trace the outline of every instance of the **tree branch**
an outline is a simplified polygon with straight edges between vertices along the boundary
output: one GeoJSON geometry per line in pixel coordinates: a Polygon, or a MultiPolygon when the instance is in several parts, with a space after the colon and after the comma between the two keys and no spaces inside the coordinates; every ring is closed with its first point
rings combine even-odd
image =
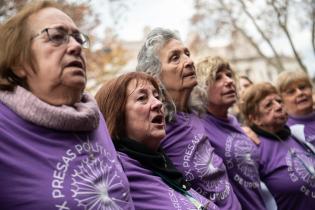
{"type": "Polygon", "coordinates": [[[271,58],[265,55],[258,45],[254,40],[253,38],[248,35],[244,29],[239,26],[238,27],[237,20],[232,17],[231,12],[223,1],[224,0],[219,0],[220,3],[223,8],[227,13],[231,22],[231,23],[235,30],[239,31],[252,46],[256,49],[257,53],[269,64],[274,67],[278,70],[279,70],[279,68],[278,64],[275,64],[271,58]]]}
{"type": "Polygon", "coordinates": [[[242,7],[242,8],[245,13],[249,18],[255,27],[256,29],[262,37],[266,42],[271,49],[276,59],[277,67],[275,67],[281,71],[284,70],[283,63],[282,65],[281,59],[273,44],[271,42],[270,38],[268,38],[266,34],[265,34],[261,28],[257,23],[255,19],[251,13],[248,10],[243,0],[237,0],[241,3],[242,7]]]}
{"type": "Polygon", "coordinates": [[[278,23],[280,27],[283,31],[287,38],[290,44],[291,48],[298,63],[302,70],[308,73],[307,69],[302,60],[300,57],[300,56],[296,49],[290,34],[288,30],[287,26],[284,21],[283,23],[281,20],[281,12],[276,6],[274,1],[271,1],[270,4],[276,13],[277,17],[278,23]]]}

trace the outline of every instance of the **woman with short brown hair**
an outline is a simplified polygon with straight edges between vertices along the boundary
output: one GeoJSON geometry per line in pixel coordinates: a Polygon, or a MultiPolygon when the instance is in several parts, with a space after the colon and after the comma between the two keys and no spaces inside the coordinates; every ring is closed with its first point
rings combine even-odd
{"type": "Polygon", "coordinates": [[[259,137],[260,141],[259,149],[260,153],[259,164],[259,171],[261,178],[275,198],[279,210],[293,209],[300,210],[310,210],[314,208],[315,200],[313,195],[315,191],[315,154],[304,144],[300,142],[292,136],[289,128],[286,124],[287,120],[287,114],[284,109],[284,105],[282,99],[274,86],[269,83],[260,83],[252,86],[243,94],[243,102],[241,109],[245,117],[248,124],[259,137]]]}

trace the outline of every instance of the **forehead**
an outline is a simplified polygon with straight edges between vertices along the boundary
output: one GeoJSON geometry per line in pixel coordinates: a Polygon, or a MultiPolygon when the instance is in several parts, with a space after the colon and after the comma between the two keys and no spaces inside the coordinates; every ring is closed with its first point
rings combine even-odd
{"type": "Polygon", "coordinates": [[[187,49],[183,44],[181,41],[174,39],[169,40],[163,47],[162,47],[160,51],[160,55],[166,55],[174,51],[179,50],[187,49]]]}
{"type": "Polygon", "coordinates": [[[274,93],[270,93],[270,94],[266,96],[266,97],[261,100],[262,103],[265,102],[278,98],[280,98],[280,96],[278,94],[274,93]]]}
{"type": "Polygon", "coordinates": [[[151,82],[147,80],[138,79],[134,79],[130,81],[127,87],[127,91],[128,95],[130,95],[138,90],[148,90],[157,91],[156,89],[151,82]]]}
{"type": "Polygon", "coordinates": [[[287,88],[291,88],[299,86],[301,84],[309,84],[309,82],[305,79],[297,79],[293,80],[287,84],[287,88]]]}
{"type": "Polygon", "coordinates": [[[223,73],[232,73],[232,70],[230,69],[226,66],[219,68],[216,72],[216,74],[223,73]]]}
{"type": "Polygon", "coordinates": [[[65,27],[67,29],[74,30],[78,30],[78,28],[70,17],[60,10],[56,8],[50,7],[41,10],[36,13],[32,14],[29,18],[28,22],[33,32],[41,30],[45,28],[61,26],[65,27]]]}

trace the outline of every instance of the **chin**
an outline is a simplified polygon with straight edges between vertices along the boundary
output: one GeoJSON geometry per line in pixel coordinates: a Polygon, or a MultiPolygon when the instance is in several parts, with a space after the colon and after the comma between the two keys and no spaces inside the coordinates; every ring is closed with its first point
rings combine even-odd
{"type": "Polygon", "coordinates": [[[160,132],[162,133],[157,133],[152,135],[152,137],[151,135],[152,139],[154,139],[158,141],[160,141],[166,136],[165,132],[160,132]]]}
{"type": "Polygon", "coordinates": [[[85,90],[86,84],[86,80],[80,79],[82,80],[77,80],[66,82],[65,81],[64,85],[71,88],[72,89],[77,90],[83,92],[84,88],[85,90]]]}

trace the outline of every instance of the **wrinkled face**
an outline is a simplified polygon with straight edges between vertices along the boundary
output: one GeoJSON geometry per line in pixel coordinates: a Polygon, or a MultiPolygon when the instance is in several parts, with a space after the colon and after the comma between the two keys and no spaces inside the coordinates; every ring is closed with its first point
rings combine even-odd
{"type": "Polygon", "coordinates": [[[284,103],[285,108],[289,115],[296,116],[302,116],[311,113],[313,110],[312,89],[306,81],[301,80],[290,84],[282,94],[282,96],[284,103]]]}
{"type": "Polygon", "coordinates": [[[287,120],[287,114],[284,109],[283,103],[281,98],[278,94],[272,93],[259,102],[258,107],[258,112],[254,118],[254,123],[262,128],[272,132],[276,131],[284,126],[287,120]]]}
{"type": "Polygon", "coordinates": [[[160,78],[164,85],[168,91],[181,91],[187,89],[192,90],[197,84],[195,69],[194,63],[190,57],[190,53],[188,49],[179,41],[175,39],[171,39],[170,41],[166,43],[159,53],[161,65],[162,65],[160,78]]]}
{"type": "Polygon", "coordinates": [[[129,84],[127,88],[127,92],[128,96],[125,110],[126,122],[126,132],[128,137],[144,144],[148,147],[153,150],[157,149],[162,139],[165,135],[165,130],[164,111],[162,103],[159,99],[160,98],[159,93],[150,82],[146,81],[139,81],[137,85],[137,80],[133,79],[129,84]]]}
{"type": "Polygon", "coordinates": [[[45,8],[30,16],[28,23],[33,39],[32,38],[31,48],[34,66],[35,70],[26,64],[17,71],[18,75],[25,77],[30,90],[34,94],[46,102],[56,105],[61,105],[57,99],[65,95],[69,97],[76,95],[80,95],[84,90],[86,82],[86,61],[83,53],[81,44],[79,43],[71,36],[68,43],[64,43],[59,45],[51,42],[46,32],[40,33],[47,28],[57,28],[65,31],[70,34],[76,33],[80,32],[74,23],[71,18],[61,11],[55,8],[45,8]]]}
{"type": "Polygon", "coordinates": [[[222,109],[227,109],[235,103],[237,98],[235,81],[233,79],[231,70],[227,69],[222,69],[216,73],[213,84],[208,85],[208,106],[218,106],[224,108],[222,109]]]}
{"type": "Polygon", "coordinates": [[[240,87],[239,91],[240,97],[248,87],[252,85],[252,83],[246,79],[244,78],[240,78],[239,81],[240,87]]]}

